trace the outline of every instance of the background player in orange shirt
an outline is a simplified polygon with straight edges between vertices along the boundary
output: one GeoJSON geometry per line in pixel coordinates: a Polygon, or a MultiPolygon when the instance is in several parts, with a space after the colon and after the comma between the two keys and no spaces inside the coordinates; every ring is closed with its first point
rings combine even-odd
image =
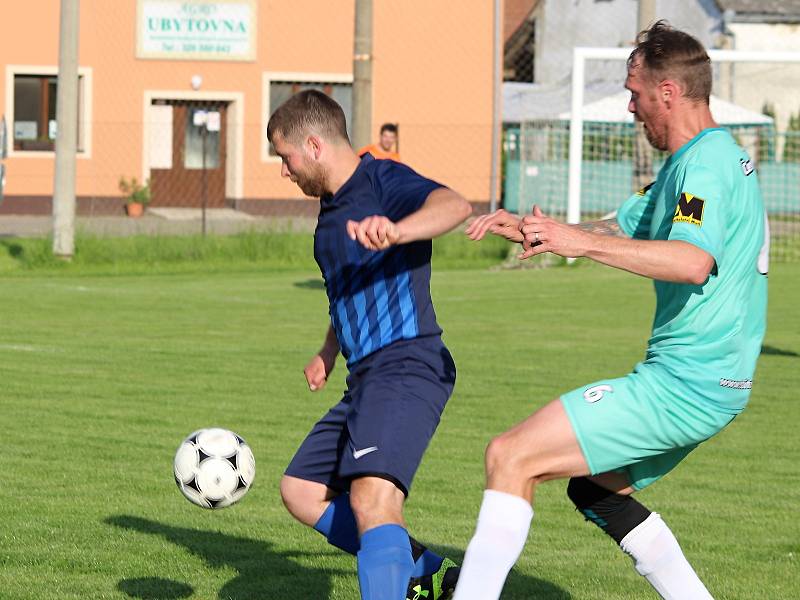
{"type": "Polygon", "coordinates": [[[398,140],[398,128],[396,124],[390,123],[385,123],[381,126],[379,142],[361,148],[358,152],[358,156],[360,157],[367,153],[371,154],[375,159],[390,159],[397,162],[401,162],[400,156],[396,148],[398,140]]]}

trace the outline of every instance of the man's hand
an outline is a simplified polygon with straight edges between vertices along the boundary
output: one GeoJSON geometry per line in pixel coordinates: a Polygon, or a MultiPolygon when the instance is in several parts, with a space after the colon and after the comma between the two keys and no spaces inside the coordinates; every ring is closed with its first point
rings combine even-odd
{"type": "Polygon", "coordinates": [[[623,234],[616,220],[607,220],[574,225],[561,223],[544,215],[538,206],[534,206],[532,215],[525,216],[520,223],[520,232],[524,237],[523,246],[524,252],[518,257],[524,259],[546,252],[550,252],[565,257],[587,257],[598,262],[656,280],[699,286],[705,283],[714,267],[715,259],[712,255],[691,243],[678,240],[645,240],[633,239],[623,234]]]}
{"type": "Polygon", "coordinates": [[[366,248],[374,251],[383,250],[397,243],[400,239],[400,230],[397,224],[393,222],[384,216],[374,215],[359,221],[355,221],[349,220],[346,225],[347,234],[352,240],[356,240],[366,248]]]}
{"type": "Polygon", "coordinates": [[[521,219],[501,208],[493,213],[480,216],[475,219],[468,227],[465,232],[470,239],[477,241],[483,238],[487,232],[504,238],[512,242],[520,243],[523,242],[523,235],[520,230],[521,219]]]}
{"type": "Polygon", "coordinates": [[[328,377],[334,368],[335,362],[335,356],[331,357],[320,352],[313,357],[305,367],[304,372],[310,391],[317,391],[321,389],[325,386],[328,377]]]}
{"type": "Polygon", "coordinates": [[[574,226],[561,223],[545,215],[538,206],[534,205],[532,214],[522,218],[519,227],[520,234],[524,237],[523,246],[524,251],[518,258],[525,259],[546,252],[551,252],[560,256],[572,258],[584,255],[587,249],[590,234],[574,226]]]}

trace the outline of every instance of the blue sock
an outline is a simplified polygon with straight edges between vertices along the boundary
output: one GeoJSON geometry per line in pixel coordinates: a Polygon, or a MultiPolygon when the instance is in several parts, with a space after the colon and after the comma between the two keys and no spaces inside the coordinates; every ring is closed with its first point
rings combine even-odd
{"type": "Polygon", "coordinates": [[[358,559],[358,573],[362,600],[405,600],[407,588],[414,566],[408,534],[404,528],[395,524],[387,524],[370,529],[361,536],[361,548],[357,555],[358,559]]]}
{"type": "Polygon", "coordinates": [[[356,523],[350,504],[349,494],[344,493],[339,495],[333,499],[313,528],[326,537],[329,543],[351,554],[355,555],[360,550],[360,545],[356,523]]]}
{"type": "MultiPolygon", "coordinates": [[[[313,528],[327,538],[330,544],[351,554],[355,555],[360,550],[360,545],[355,518],[349,502],[349,494],[343,493],[333,499],[313,528]]],[[[415,560],[414,568],[411,577],[419,577],[435,573],[441,566],[443,558],[411,538],[412,554],[415,560]]]]}
{"type": "Polygon", "coordinates": [[[430,575],[438,571],[441,566],[444,558],[440,556],[428,549],[425,549],[421,556],[417,558],[414,564],[414,569],[411,576],[414,577],[421,577],[426,575],[430,575]]]}

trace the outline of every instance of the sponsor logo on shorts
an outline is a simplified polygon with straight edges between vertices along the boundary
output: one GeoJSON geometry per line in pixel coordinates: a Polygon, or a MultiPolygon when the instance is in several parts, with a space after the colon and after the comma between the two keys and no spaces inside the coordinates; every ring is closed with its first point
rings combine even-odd
{"type": "Polygon", "coordinates": [[[748,390],[752,388],[752,380],[730,380],[725,378],[721,378],[719,384],[721,387],[733,389],[737,389],[748,390]]]}
{"type": "Polygon", "coordinates": [[[362,457],[370,453],[374,452],[378,450],[378,446],[374,446],[362,449],[353,451],[353,457],[357,460],[362,457]]]}
{"type": "Polygon", "coordinates": [[[589,388],[584,391],[583,396],[587,403],[595,403],[599,401],[604,397],[605,393],[609,393],[613,392],[613,386],[606,384],[601,384],[589,388]]]}
{"type": "Polygon", "coordinates": [[[704,206],[704,200],[687,192],[683,192],[680,197],[674,213],[673,223],[680,222],[687,223],[699,226],[702,226],[704,206]]]}
{"type": "Polygon", "coordinates": [[[739,161],[745,176],[751,175],[755,170],[755,166],[752,159],[745,159],[743,158],[739,161]]]}

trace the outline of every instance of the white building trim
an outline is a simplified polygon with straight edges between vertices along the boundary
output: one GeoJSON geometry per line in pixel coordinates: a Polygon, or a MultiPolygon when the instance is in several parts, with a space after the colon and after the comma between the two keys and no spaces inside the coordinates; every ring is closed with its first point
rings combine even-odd
{"type": "Polygon", "coordinates": [[[225,193],[227,198],[239,199],[243,198],[244,158],[244,92],[213,91],[153,90],[144,90],[142,111],[142,182],[150,178],[149,156],[150,125],[148,112],[153,100],[161,99],[166,100],[189,100],[218,101],[229,102],[226,113],[226,144],[227,148],[225,182],[225,193]]]}

